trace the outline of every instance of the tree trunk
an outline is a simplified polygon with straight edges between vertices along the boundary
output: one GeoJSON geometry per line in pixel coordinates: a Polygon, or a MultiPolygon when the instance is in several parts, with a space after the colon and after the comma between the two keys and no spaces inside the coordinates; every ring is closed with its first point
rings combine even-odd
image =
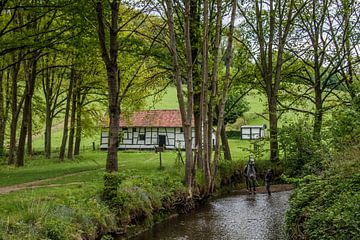
{"type": "MultiPolygon", "coordinates": [[[[191,8],[191,0],[185,1],[185,25],[184,30],[185,34],[185,51],[186,59],[187,91],[188,96],[186,110],[185,109],[185,101],[180,101],[183,105],[183,116],[185,117],[183,122],[184,134],[185,138],[186,156],[186,164],[185,181],[189,191],[189,195],[192,196],[193,192],[193,188],[195,183],[195,168],[193,156],[192,151],[192,122],[194,102],[193,72],[193,68],[192,49],[190,36],[191,22],[190,14],[191,8]]],[[[177,91],[184,91],[178,88],[182,85],[177,84],[177,91]]]]}
{"type": "Polygon", "coordinates": [[[181,73],[177,48],[176,45],[176,36],[174,24],[174,17],[173,2],[170,0],[166,0],[166,8],[165,10],[167,18],[167,24],[169,29],[170,39],[169,49],[172,57],[174,74],[176,88],[178,101],[181,114],[183,128],[184,132],[186,164],[185,169],[185,183],[188,188],[189,196],[191,198],[193,193],[194,175],[194,166],[192,152],[192,129],[191,125],[193,112],[193,102],[194,98],[193,94],[192,75],[192,63],[190,35],[190,24],[189,20],[190,10],[190,2],[186,0],[185,7],[185,32],[187,73],[187,104],[186,106],[183,93],[181,73]]]}
{"type": "Polygon", "coordinates": [[[73,159],[74,140],[75,132],[76,111],[77,105],[76,107],[77,99],[77,92],[76,94],[77,88],[77,77],[75,73],[74,83],[73,84],[74,87],[72,99],[72,103],[70,121],[70,129],[69,136],[68,151],[67,158],[69,159],[73,159]]]}
{"type": "Polygon", "coordinates": [[[32,131],[33,127],[32,120],[32,101],[30,101],[29,104],[29,113],[28,117],[29,119],[27,125],[28,123],[27,136],[27,153],[30,158],[33,154],[32,139],[32,131]]]}
{"type": "Polygon", "coordinates": [[[214,114],[217,110],[216,105],[216,101],[218,93],[218,79],[219,57],[219,53],[221,37],[222,21],[222,0],[217,0],[216,2],[217,8],[216,12],[215,39],[214,47],[213,52],[213,66],[211,80],[211,94],[208,105],[208,122],[209,126],[207,130],[207,136],[210,141],[207,147],[209,155],[209,162],[212,158],[212,151],[215,145],[215,141],[214,144],[212,139],[213,135],[213,125],[214,114]]]}
{"type": "Polygon", "coordinates": [[[120,109],[118,105],[117,101],[111,100],[113,101],[109,101],[109,113],[110,117],[109,138],[109,145],[107,158],[106,169],[109,173],[110,172],[118,171],[118,158],[117,154],[119,143],[118,141],[119,133],[120,109]]]}
{"type": "Polygon", "coordinates": [[[202,141],[200,146],[202,150],[202,155],[201,155],[203,163],[203,170],[205,178],[206,186],[205,194],[208,194],[210,189],[212,176],[211,169],[211,152],[209,152],[209,143],[211,143],[211,138],[210,141],[207,134],[209,128],[212,128],[212,123],[209,123],[208,118],[208,97],[209,67],[209,6],[209,0],[203,0],[203,22],[204,20],[203,29],[203,33],[202,68],[202,73],[201,96],[199,106],[200,106],[201,118],[201,122],[200,129],[202,133],[202,141]]]}
{"type": "Polygon", "coordinates": [[[5,122],[6,124],[5,118],[4,101],[3,78],[3,71],[1,71],[0,74],[0,157],[3,156],[4,152],[4,147],[5,129],[5,122]]]}
{"type": "MultiPolygon", "coordinates": [[[[45,74],[43,74],[42,79],[43,91],[44,91],[46,107],[45,128],[45,157],[48,159],[52,158],[51,157],[51,135],[52,119],[51,114],[52,116],[51,108],[52,100],[51,102],[52,90],[51,81],[50,70],[46,68],[45,74]]],[[[48,68],[48,63],[49,61],[46,62],[46,67],[48,68]]]]}
{"type": "Polygon", "coordinates": [[[314,140],[319,141],[321,140],[321,132],[323,115],[323,111],[322,96],[321,92],[320,79],[319,80],[315,86],[315,108],[314,123],[313,136],[314,140]]]}
{"type": "Polygon", "coordinates": [[[221,129],[224,124],[225,105],[227,98],[228,89],[230,82],[230,77],[233,58],[233,39],[235,19],[236,18],[237,0],[232,0],[232,9],[229,29],[228,36],[227,46],[225,56],[225,62],[226,68],[221,99],[221,104],[219,109],[219,113],[217,117],[218,122],[217,124],[216,137],[216,141],[214,157],[213,170],[211,185],[211,191],[215,190],[214,189],[215,183],[215,179],[217,174],[219,158],[220,154],[220,137],[221,129]]]}
{"type": "Polygon", "coordinates": [[[16,140],[17,124],[20,111],[20,110],[22,106],[22,102],[18,107],[17,98],[18,100],[17,95],[18,87],[17,83],[18,79],[18,75],[20,68],[20,63],[16,63],[12,68],[12,75],[11,96],[11,101],[12,117],[10,127],[10,144],[9,149],[8,164],[10,165],[15,163],[16,144],[16,140]]]}
{"type": "Polygon", "coordinates": [[[16,164],[18,166],[23,166],[24,164],[25,150],[25,146],[26,138],[30,124],[30,121],[32,121],[30,114],[31,114],[31,103],[34,91],[36,78],[37,63],[39,54],[39,52],[35,52],[33,55],[32,59],[30,61],[30,69],[26,70],[26,63],[24,64],[25,68],[25,75],[27,75],[27,81],[25,91],[26,89],[25,95],[25,99],[23,111],[22,125],[21,126],[19,140],[17,155],[16,164]]]}
{"type": "Polygon", "coordinates": [[[3,78],[2,80],[2,83],[0,84],[4,89],[4,84],[5,86],[5,91],[2,90],[2,94],[3,93],[5,92],[5,96],[6,96],[4,100],[2,100],[2,105],[3,109],[2,111],[3,117],[2,124],[0,121],[1,126],[0,127],[0,156],[3,156],[5,152],[5,148],[4,144],[5,140],[5,130],[7,129],[8,115],[9,117],[11,99],[11,95],[10,93],[11,89],[9,85],[10,85],[10,77],[11,69],[8,69],[6,72],[6,79],[5,83],[3,78]]]}
{"type": "Polygon", "coordinates": [[[228,141],[228,138],[226,132],[226,125],[223,125],[221,129],[221,140],[223,148],[224,154],[224,159],[230,161],[232,160],[231,153],[228,141]]]}
{"type": "Polygon", "coordinates": [[[117,39],[118,31],[119,7],[120,3],[116,0],[109,3],[111,8],[111,23],[109,27],[109,44],[106,43],[105,24],[102,1],[98,1],[96,5],[96,11],[98,23],[98,36],[103,60],[105,64],[107,72],[109,96],[108,97],[108,107],[110,120],[109,131],[109,142],[106,166],[106,171],[111,172],[118,171],[118,157],[117,153],[118,149],[119,125],[120,117],[120,105],[119,101],[120,81],[118,73],[118,66],[117,62],[118,58],[118,44],[117,39]],[[109,46],[109,51],[107,46],[107,45],[109,46]]]}
{"type": "Polygon", "coordinates": [[[272,96],[271,96],[269,100],[269,121],[270,127],[269,125],[270,133],[270,159],[272,162],[276,162],[279,160],[278,149],[277,126],[278,121],[277,114],[277,101],[276,97],[272,96]]]}
{"type": "Polygon", "coordinates": [[[200,62],[198,57],[200,50],[200,42],[201,38],[200,29],[199,0],[190,0],[190,24],[189,35],[192,48],[191,49],[191,53],[193,61],[193,82],[195,90],[194,91],[194,112],[193,110],[195,129],[195,149],[196,149],[194,162],[197,164],[198,168],[202,168],[203,164],[202,153],[202,138],[203,132],[202,128],[201,99],[201,84],[202,86],[200,67],[201,69],[200,62]]]}
{"type": "MultiPolygon", "coordinates": [[[[52,129],[51,131],[52,123],[52,119],[50,115],[51,114],[50,112],[46,112],[46,121],[45,138],[45,155],[47,159],[50,159],[51,157],[51,141],[52,129]]],[[[49,110],[47,105],[47,111],[49,110]]]]}
{"type": "MultiPolygon", "coordinates": [[[[322,114],[323,116],[322,109],[322,82],[321,71],[322,65],[321,56],[326,53],[321,53],[322,49],[320,48],[321,34],[321,29],[315,27],[313,42],[314,52],[313,50],[314,63],[313,67],[314,73],[314,83],[315,105],[314,126],[313,133],[313,137],[316,141],[320,141],[321,140],[321,136],[322,114]]],[[[315,3],[313,6],[314,11],[318,7],[315,3]]]]}
{"type": "Polygon", "coordinates": [[[83,102],[81,98],[81,92],[79,86],[77,89],[77,99],[76,118],[76,129],[75,140],[74,155],[76,156],[80,154],[80,150],[81,136],[82,130],[81,115],[83,102]]]}
{"type": "Polygon", "coordinates": [[[60,149],[59,159],[64,162],[66,145],[68,134],[68,125],[70,108],[72,96],[73,89],[73,85],[75,80],[75,71],[72,67],[71,71],[70,82],[68,90],[65,113],[64,122],[63,134],[62,141],[60,149]]]}

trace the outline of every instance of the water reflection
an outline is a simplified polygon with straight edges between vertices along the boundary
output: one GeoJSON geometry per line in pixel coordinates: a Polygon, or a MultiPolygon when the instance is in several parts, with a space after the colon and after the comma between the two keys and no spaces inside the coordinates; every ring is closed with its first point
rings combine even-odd
{"type": "Polygon", "coordinates": [[[220,239],[233,240],[253,240],[258,239],[265,240],[286,239],[284,228],[284,215],[288,205],[288,199],[290,192],[273,193],[270,198],[265,194],[232,196],[216,200],[210,203],[206,206],[195,213],[186,214],[164,222],[156,226],[152,229],[132,239],[134,240],[186,240],[216,240],[220,239]]]}

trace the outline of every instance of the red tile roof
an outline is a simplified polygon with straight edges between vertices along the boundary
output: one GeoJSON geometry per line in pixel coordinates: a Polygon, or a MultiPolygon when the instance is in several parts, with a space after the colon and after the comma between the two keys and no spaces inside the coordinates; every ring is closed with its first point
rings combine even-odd
{"type": "MultiPolygon", "coordinates": [[[[181,115],[179,110],[149,110],[147,111],[142,111],[134,112],[132,116],[128,119],[121,117],[120,123],[120,127],[182,127],[181,115]]],[[[194,126],[194,119],[192,122],[192,126],[194,126]]]]}

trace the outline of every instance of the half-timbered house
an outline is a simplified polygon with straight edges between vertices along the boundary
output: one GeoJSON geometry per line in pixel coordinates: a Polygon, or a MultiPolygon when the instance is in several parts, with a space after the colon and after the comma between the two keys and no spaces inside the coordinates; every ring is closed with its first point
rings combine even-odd
{"type": "MultiPolygon", "coordinates": [[[[184,136],[182,126],[181,115],[179,110],[150,110],[146,111],[142,111],[134,112],[131,117],[128,118],[121,116],[120,126],[119,149],[137,149],[139,150],[154,149],[154,147],[163,146],[167,149],[184,149],[185,147],[184,136]]],[[[104,150],[108,148],[108,128],[103,128],[101,134],[101,140],[100,149],[104,150]]],[[[192,128],[193,126],[192,134],[193,148],[195,145],[195,139],[194,122],[192,122],[192,128]]],[[[213,140],[214,142],[214,135],[213,140]]]]}

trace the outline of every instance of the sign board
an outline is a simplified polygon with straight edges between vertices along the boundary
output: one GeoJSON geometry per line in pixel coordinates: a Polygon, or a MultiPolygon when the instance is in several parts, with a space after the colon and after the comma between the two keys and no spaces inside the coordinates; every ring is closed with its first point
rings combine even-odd
{"type": "Polygon", "coordinates": [[[155,153],[164,152],[164,147],[155,147],[155,153]]]}

